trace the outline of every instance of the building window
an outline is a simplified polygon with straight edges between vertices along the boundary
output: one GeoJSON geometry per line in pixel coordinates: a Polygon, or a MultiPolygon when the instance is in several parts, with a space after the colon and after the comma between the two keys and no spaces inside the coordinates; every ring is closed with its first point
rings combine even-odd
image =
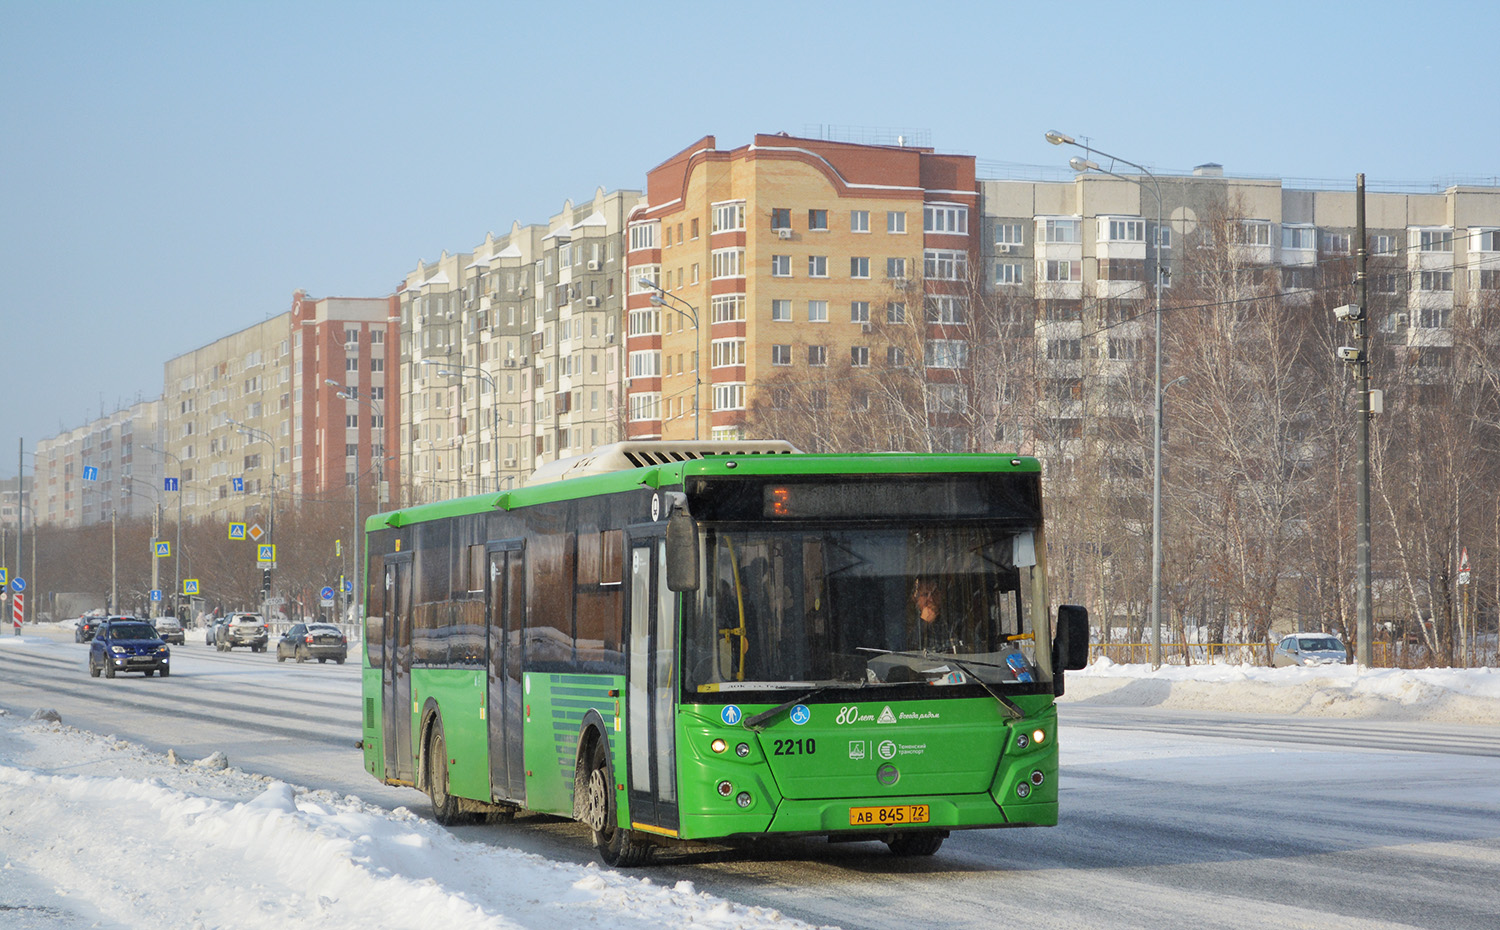
{"type": "Polygon", "coordinates": [[[661,353],[657,350],[646,350],[629,352],[629,373],[631,377],[659,377],[661,373],[661,353]]]}
{"type": "Polygon", "coordinates": [[[350,443],[346,445],[346,457],[356,457],[358,453],[358,443],[350,443]]]}
{"type": "Polygon", "coordinates": [[[714,340],[711,346],[713,368],[742,366],[745,364],[745,338],[733,338],[729,339],[714,340]]]}
{"type": "Polygon", "coordinates": [[[744,260],[745,252],[744,248],[717,249],[711,253],[712,265],[712,278],[717,279],[744,276],[744,260]]]}
{"type": "Polygon", "coordinates": [[[716,204],[713,209],[713,218],[712,233],[741,230],[745,229],[745,205],[743,201],[716,204]]]}
{"type": "Polygon", "coordinates": [[[825,300],[808,300],[808,322],[828,322],[828,302],[825,300]]]}
{"type": "Polygon", "coordinates": [[[629,417],[631,421],[660,420],[660,393],[652,392],[631,395],[629,399],[629,417]]]}
{"type": "Polygon", "coordinates": [[[968,234],[968,209],[963,206],[955,205],[933,204],[924,206],[924,231],[928,233],[949,234],[968,234]]]}
{"type": "Polygon", "coordinates": [[[771,301],[771,317],[772,321],[783,322],[790,322],[792,318],[792,302],[789,300],[776,299],[771,301]]]}
{"type": "Polygon", "coordinates": [[[924,273],[927,278],[938,280],[964,280],[967,276],[967,253],[959,250],[940,250],[930,249],[924,251],[924,273]]]}
{"type": "Polygon", "coordinates": [[[1500,269],[1494,270],[1482,270],[1477,273],[1476,287],[1481,290],[1495,290],[1500,289],[1500,269]]]}
{"type": "Polygon", "coordinates": [[[966,319],[966,300],[960,297],[948,296],[929,296],[926,300],[927,323],[936,324],[963,324],[966,319]]]}
{"type": "Polygon", "coordinates": [[[1376,293],[1393,294],[1398,293],[1398,275],[1394,273],[1368,274],[1368,288],[1376,293]]]}
{"type": "Polygon", "coordinates": [[[961,340],[931,339],[925,345],[925,362],[928,368],[951,369],[962,369],[968,367],[968,342],[961,340]]]}
{"type": "Polygon", "coordinates": [[[1453,234],[1451,229],[1424,229],[1419,231],[1419,249],[1424,252],[1452,252],[1452,238],[1453,234]]]}
{"type": "Polygon", "coordinates": [[[1350,250],[1351,236],[1346,233],[1325,233],[1322,239],[1324,252],[1335,254],[1348,254],[1350,250]]]}
{"type": "Polygon", "coordinates": [[[1018,263],[995,263],[994,281],[995,285],[1019,285],[1024,283],[1022,265],[1018,263]]]}
{"type": "Polygon", "coordinates": [[[827,256],[812,255],[808,257],[808,273],[810,277],[816,277],[820,278],[828,276],[827,265],[827,256]]]}
{"type": "Polygon", "coordinates": [[[1420,277],[1420,291],[1452,291],[1452,283],[1453,273],[1449,271],[1422,271],[1420,277]]]}
{"type": "Polygon", "coordinates": [[[994,241],[997,246],[1020,246],[1024,244],[1023,224],[996,223],[995,228],[995,236],[994,241]]]}
{"type": "Polygon", "coordinates": [[[346,428],[358,428],[359,422],[358,414],[348,414],[346,417],[346,428]]]}
{"type": "Polygon", "coordinates": [[[1470,251],[1494,252],[1500,251],[1500,230],[1492,229],[1475,230],[1470,239],[1471,244],[1470,251]]]}
{"type": "Polygon", "coordinates": [[[906,306],[904,302],[888,302],[887,307],[887,322],[893,324],[904,323],[906,320],[906,306]]]}
{"type": "Polygon", "coordinates": [[[1446,328],[1450,325],[1451,308],[1443,307],[1436,307],[1432,308],[1422,308],[1418,315],[1418,328],[1441,329],[1446,328]]]}
{"type": "Polygon", "coordinates": [[[1081,358],[1081,341],[1077,339],[1049,339],[1047,343],[1047,359],[1052,360],[1077,360],[1081,358]]]}
{"type": "Polygon", "coordinates": [[[714,385],[713,392],[713,411],[736,410],[743,410],[745,405],[745,383],[724,383],[714,385]]]}
{"type": "Polygon", "coordinates": [[[772,208],[771,215],[771,229],[791,229],[791,212],[789,208],[772,208]]]}
{"type": "Polygon", "coordinates": [[[1172,231],[1170,227],[1166,226],[1157,227],[1157,244],[1160,249],[1170,249],[1172,246],[1172,231]]]}
{"type": "Polygon", "coordinates": [[[1390,235],[1379,234],[1371,236],[1371,252],[1376,255],[1393,254],[1395,251],[1395,238],[1390,235]]]}
{"type": "Polygon", "coordinates": [[[828,228],[828,218],[826,209],[809,209],[808,214],[808,226],[809,230],[817,230],[826,231],[828,228]]]}
{"type": "Polygon", "coordinates": [[[1045,280],[1051,282],[1067,282],[1081,280],[1081,261],[1070,261],[1048,260],[1046,263],[1045,280]]]}
{"type": "Polygon", "coordinates": [[[870,276],[870,261],[868,257],[851,257],[850,262],[850,272],[851,278],[858,279],[868,279],[870,276]]]}
{"type": "Polygon", "coordinates": [[[711,297],[712,322],[716,323],[745,321],[745,294],[732,294],[711,297]]]}
{"type": "Polygon", "coordinates": [[[1250,246],[1270,246],[1271,222],[1262,220],[1242,220],[1231,229],[1235,244],[1250,246]]]}
{"type": "Polygon", "coordinates": [[[792,273],[791,268],[791,255],[773,255],[771,263],[771,275],[774,277],[790,277],[792,273]]]}
{"type": "Polygon", "coordinates": [[[1108,357],[1112,360],[1135,360],[1138,356],[1139,340],[1110,337],[1108,341],[1108,357]]]}
{"type": "Polygon", "coordinates": [[[658,248],[659,222],[652,222],[632,224],[629,231],[631,250],[652,249],[658,248]]]}
{"type": "Polygon", "coordinates": [[[854,323],[868,323],[870,320],[870,305],[868,301],[855,301],[851,303],[850,321],[854,323]]]}
{"type": "Polygon", "coordinates": [[[855,210],[850,213],[851,232],[860,233],[869,233],[869,225],[870,215],[868,210],[855,210]]]}
{"type": "Polygon", "coordinates": [[[1121,281],[1144,281],[1144,261],[1139,259],[1098,259],[1098,280],[1121,281]]]}
{"type": "Polygon", "coordinates": [[[853,346],[851,349],[851,366],[862,368],[869,367],[869,349],[865,346],[853,346]]]}
{"type": "Polygon", "coordinates": [[[1107,241],[1130,242],[1144,242],[1144,221],[1137,219],[1119,219],[1111,218],[1105,228],[1107,235],[1107,241]]]}
{"type": "Polygon", "coordinates": [[[826,347],[822,345],[809,345],[807,354],[808,360],[808,365],[816,367],[826,365],[826,347]]]}
{"type": "Polygon", "coordinates": [[[1044,243],[1076,243],[1081,241],[1081,222],[1076,219],[1054,218],[1044,218],[1037,221],[1039,236],[1044,243]]]}
{"type": "Polygon", "coordinates": [[[358,361],[359,361],[357,357],[350,357],[345,359],[346,365],[346,371],[357,371],[359,367],[358,361]]]}
{"type": "Polygon", "coordinates": [[[1284,225],[1282,229],[1282,249],[1312,250],[1316,248],[1317,236],[1316,228],[1311,226],[1294,226],[1284,225]]]}
{"type": "Polygon", "coordinates": [[[887,211],[887,230],[888,234],[906,234],[906,213],[903,211],[887,211]]]}
{"type": "Polygon", "coordinates": [[[906,277],[906,258],[887,258],[887,266],[886,277],[891,280],[896,281],[904,281],[906,277]]]}
{"type": "Polygon", "coordinates": [[[783,344],[773,344],[771,356],[773,366],[788,366],[792,364],[792,346],[783,344]]]}
{"type": "Polygon", "coordinates": [[[894,346],[889,346],[887,349],[887,366],[893,368],[905,367],[905,353],[904,349],[894,346]]]}
{"type": "Polygon", "coordinates": [[[628,332],[629,336],[654,335],[660,335],[660,314],[658,309],[653,307],[630,309],[628,320],[628,332]]]}
{"type": "Polygon", "coordinates": [[[653,293],[655,289],[644,283],[659,284],[661,277],[661,270],[659,265],[640,265],[632,268],[630,273],[629,294],[653,293]]]}

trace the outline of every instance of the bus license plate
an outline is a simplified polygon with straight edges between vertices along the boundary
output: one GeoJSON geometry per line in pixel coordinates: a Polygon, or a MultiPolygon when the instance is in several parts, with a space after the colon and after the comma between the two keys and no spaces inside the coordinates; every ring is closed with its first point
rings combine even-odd
{"type": "Polygon", "coordinates": [[[855,807],[850,809],[850,825],[883,825],[928,823],[929,819],[929,805],[894,805],[873,807],[855,807]]]}

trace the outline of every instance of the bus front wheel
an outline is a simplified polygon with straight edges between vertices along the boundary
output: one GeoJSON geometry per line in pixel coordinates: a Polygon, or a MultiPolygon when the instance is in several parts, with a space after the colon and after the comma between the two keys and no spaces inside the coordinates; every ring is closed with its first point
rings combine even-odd
{"type": "Polygon", "coordinates": [[[886,841],[891,853],[898,856],[929,856],[935,854],[942,845],[946,836],[945,832],[921,832],[917,833],[899,833],[886,841]]]}
{"type": "Polygon", "coordinates": [[[616,794],[602,737],[594,748],[592,762],[587,783],[587,799],[584,808],[585,820],[593,830],[595,844],[606,864],[616,867],[627,868],[642,865],[651,858],[653,847],[639,840],[637,832],[619,827],[615,800],[616,794]]]}

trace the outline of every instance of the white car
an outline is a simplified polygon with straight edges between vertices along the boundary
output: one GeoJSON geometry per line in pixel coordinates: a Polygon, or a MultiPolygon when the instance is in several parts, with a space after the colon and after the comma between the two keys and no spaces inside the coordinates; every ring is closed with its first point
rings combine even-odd
{"type": "Polygon", "coordinates": [[[185,644],[185,631],[177,618],[169,616],[160,616],[151,621],[158,635],[165,643],[185,644]]]}
{"type": "Polygon", "coordinates": [[[1272,667],[1332,665],[1348,663],[1348,656],[1346,646],[1333,635],[1324,633],[1296,633],[1284,637],[1274,650],[1272,657],[1272,667]]]}

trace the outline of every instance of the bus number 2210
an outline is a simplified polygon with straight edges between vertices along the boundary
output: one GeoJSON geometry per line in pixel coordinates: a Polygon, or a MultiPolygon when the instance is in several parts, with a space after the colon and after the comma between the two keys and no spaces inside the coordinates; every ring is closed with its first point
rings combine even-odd
{"type": "Polygon", "coordinates": [[[816,752],[816,741],[813,737],[804,739],[775,739],[773,755],[796,755],[801,754],[810,755],[816,752]]]}

